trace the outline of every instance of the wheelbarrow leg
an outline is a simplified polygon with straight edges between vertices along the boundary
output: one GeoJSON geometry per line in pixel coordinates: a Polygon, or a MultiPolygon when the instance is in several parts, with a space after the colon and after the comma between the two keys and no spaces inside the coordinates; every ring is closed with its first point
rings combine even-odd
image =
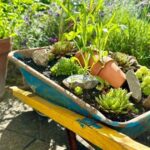
{"type": "Polygon", "coordinates": [[[77,150],[78,149],[77,146],[76,134],[68,129],[66,129],[68,137],[69,144],[70,148],[70,150],[77,150]]]}

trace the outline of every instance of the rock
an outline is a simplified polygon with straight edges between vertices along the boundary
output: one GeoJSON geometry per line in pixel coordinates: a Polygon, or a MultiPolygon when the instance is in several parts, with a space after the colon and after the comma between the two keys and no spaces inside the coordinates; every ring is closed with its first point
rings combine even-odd
{"type": "Polygon", "coordinates": [[[137,79],[133,70],[128,70],[130,71],[127,71],[126,75],[127,81],[130,91],[131,93],[132,91],[132,97],[137,101],[135,102],[139,102],[141,100],[142,96],[142,94],[139,80],[137,79]]]}
{"type": "Polygon", "coordinates": [[[44,66],[44,67],[48,65],[48,62],[54,59],[54,53],[53,55],[49,49],[43,49],[41,50],[37,50],[33,52],[32,57],[33,60],[37,65],[44,66]]]}
{"type": "Polygon", "coordinates": [[[132,70],[136,71],[139,67],[139,65],[137,59],[133,56],[131,56],[121,52],[116,52],[114,53],[110,53],[111,57],[114,59],[124,72],[127,72],[128,70],[132,70]]]}
{"type": "Polygon", "coordinates": [[[128,56],[128,59],[130,63],[130,65],[137,66],[139,65],[137,59],[133,56],[128,56]]]}
{"type": "Polygon", "coordinates": [[[143,106],[146,108],[150,109],[150,96],[148,96],[143,102],[143,106]]]}
{"type": "Polygon", "coordinates": [[[95,77],[88,75],[73,75],[71,76],[70,76],[67,78],[63,80],[63,84],[67,87],[71,89],[72,88],[74,88],[78,86],[84,89],[91,89],[95,87],[96,87],[97,83],[98,85],[98,81],[95,77]]]}

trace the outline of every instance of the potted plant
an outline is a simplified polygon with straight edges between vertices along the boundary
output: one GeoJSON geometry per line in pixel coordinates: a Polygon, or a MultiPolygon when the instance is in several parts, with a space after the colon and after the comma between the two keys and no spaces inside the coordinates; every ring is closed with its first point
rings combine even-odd
{"type": "Polygon", "coordinates": [[[11,49],[11,42],[9,30],[10,25],[9,24],[7,18],[3,17],[4,13],[3,15],[3,12],[0,12],[0,86],[1,84],[0,89],[0,98],[2,97],[4,93],[5,83],[6,76],[7,60],[7,56],[11,49]]]}
{"type": "Polygon", "coordinates": [[[1,2],[0,19],[0,99],[3,96],[5,87],[5,83],[7,68],[7,56],[11,49],[11,37],[15,35],[14,31],[16,26],[18,26],[20,21],[21,24],[21,20],[20,20],[15,12],[10,12],[14,9],[12,7],[5,3],[1,2]]]}
{"type": "MultiPolygon", "coordinates": [[[[85,3],[82,4],[82,11],[79,12],[79,18],[78,16],[76,23],[75,21],[74,31],[70,33],[76,32],[73,34],[80,39],[78,41],[81,45],[78,52],[76,53],[76,57],[77,57],[81,65],[85,67],[87,69],[89,68],[92,75],[98,76],[110,83],[113,87],[118,88],[122,86],[126,79],[126,77],[122,70],[120,69],[112,58],[108,56],[105,55],[109,53],[107,53],[105,48],[107,43],[108,38],[112,31],[117,29],[120,27],[116,24],[113,24],[113,19],[115,15],[112,15],[112,16],[107,22],[103,23],[101,18],[97,17],[99,14],[99,10],[102,6],[102,2],[100,0],[97,5],[91,4],[89,9],[85,3]],[[89,47],[88,48],[89,42],[89,40],[91,45],[93,46],[89,47]]],[[[76,18],[72,19],[75,20],[76,18]]]]}
{"type": "Polygon", "coordinates": [[[11,45],[10,38],[5,38],[7,39],[3,38],[5,39],[0,39],[0,86],[1,84],[0,89],[0,98],[2,97],[4,93],[5,83],[6,75],[7,61],[7,56],[9,52],[11,49],[11,45]]]}

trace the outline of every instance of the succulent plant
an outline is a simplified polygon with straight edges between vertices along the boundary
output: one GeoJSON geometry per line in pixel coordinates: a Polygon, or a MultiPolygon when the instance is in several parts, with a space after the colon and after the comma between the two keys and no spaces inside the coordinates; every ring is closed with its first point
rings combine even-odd
{"type": "Polygon", "coordinates": [[[64,54],[69,53],[75,50],[75,44],[73,42],[65,41],[59,41],[57,42],[50,47],[51,50],[53,54],[58,55],[66,55],[64,54]]]}
{"type": "Polygon", "coordinates": [[[149,96],[150,94],[150,75],[146,75],[148,76],[145,76],[141,84],[142,92],[145,94],[143,95],[149,96]]]}
{"type": "Polygon", "coordinates": [[[134,104],[129,101],[129,99],[131,95],[131,93],[127,93],[127,91],[123,89],[119,88],[120,89],[113,89],[111,88],[109,92],[106,95],[102,94],[104,95],[99,95],[99,97],[96,97],[96,100],[99,105],[100,109],[101,109],[106,112],[109,113],[123,114],[127,114],[130,111],[132,111],[137,112],[134,110],[136,110],[134,106],[133,106],[134,104]]]}
{"type": "Polygon", "coordinates": [[[110,86],[110,85],[107,81],[103,80],[99,77],[97,77],[97,79],[99,82],[99,83],[96,87],[97,90],[102,91],[109,88],[110,86]]]}
{"type": "Polygon", "coordinates": [[[83,94],[83,90],[80,86],[76,86],[78,87],[75,87],[74,92],[75,94],[79,95],[83,94]]]}
{"type": "Polygon", "coordinates": [[[124,72],[128,71],[130,69],[137,70],[139,67],[139,65],[135,57],[127,55],[127,54],[119,52],[116,52],[111,54],[112,57],[118,64],[124,72]]]}
{"type": "Polygon", "coordinates": [[[150,71],[147,67],[143,66],[141,66],[140,69],[137,70],[135,74],[136,74],[137,78],[141,81],[141,88],[144,95],[149,96],[150,94],[150,71]]]}
{"type": "Polygon", "coordinates": [[[138,79],[141,80],[145,77],[145,76],[150,75],[150,70],[145,66],[141,66],[136,72],[135,74],[138,79]]]}
{"type": "Polygon", "coordinates": [[[128,55],[125,54],[120,52],[115,52],[117,53],[113,53],[114,58],[120,65],[124,65],[129,66],[128,61],[128,55]]]}
{"type": "Polygon", "coordinates": [[[71,59],[63,57],[50,69],[50,70],[52,74],[58,76],[65,75],[67,76],[75,74],[82,74],[84,73],[84,69],[75,62],[75,59],[69,58],[71,59]]]}

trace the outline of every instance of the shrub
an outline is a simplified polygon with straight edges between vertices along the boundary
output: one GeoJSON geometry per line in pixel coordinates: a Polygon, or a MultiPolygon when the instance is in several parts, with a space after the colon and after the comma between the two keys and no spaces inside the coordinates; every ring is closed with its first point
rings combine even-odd
{"type": "Polygon", "coordinates": [[[150,50],[149,52],[150,46],[150,27],[149,23],[143,20],[139,19],[138,19],[123,8],[121,10],[117,10],[116,12],[115,19],[114,23],[117,23],[120,27],[120,29],[112,31],[112,33],[110,36],[109,41],[108,39],[107,49],[111,51],[118,51],[122,52],[135,56],[139,62],[140,63],[143,65],[147,65],[149,64],[150,56],[150,50]]]}
{"type": "Polygon", "coordinates": [[[50,70],[52,74],[58,76],[65,75],[67,76],[75,74],[82,74],[84,73],[84,69],[75,62],[76,60],[71,58],[71,59],[63,57],[63,58],[60,59],[50,70]]]}

